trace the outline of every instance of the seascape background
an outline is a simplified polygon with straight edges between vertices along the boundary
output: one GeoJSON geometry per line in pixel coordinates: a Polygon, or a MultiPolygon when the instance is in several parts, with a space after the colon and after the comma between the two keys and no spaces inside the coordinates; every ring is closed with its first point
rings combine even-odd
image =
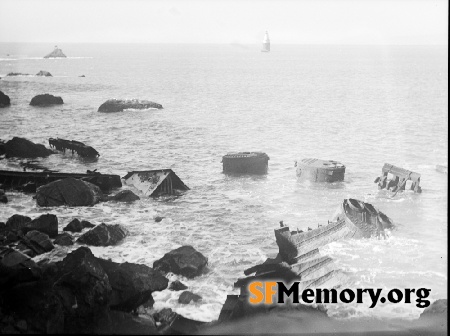
{"type": "MultiPolygon", "coordinates": [[[[185,306],[176,303],[179,293],[167,290],[154,293],[156,308],[169,307],[186,317],[206,321],[217,319],[227,294],[237,293],[232,286],[245,269],[276,255],[277,251],[273,230],[281,219],[292,229],[315,227],[331,218],[343,199],[351,197],[371,203],[393,219],[397,227],[386,240],[347,240],[330,244],[321,252],[331,255],[350,276],[349,288],[431,288],[430,299],[447,298],[448,225],[447,218],[447,175],[436,171],[436,164],[447,163],[448,141],[448,46],[399,46],[273,45],[271,53],[260,53],[260,45],[221,44],[59,44],[68,59],[42,59],[54,46],[50,44],[0,43],[0,90],[11,97],[11,107],[0,109],[0,138],[5,141],[17,135],[48,146],[48,138],[57,137],[81,141],[96,148],[102,154],[97,162],[85,162],[76,156],[57,154],[37,161],[48,168],[65,172],[83,172],[87,169],[124,176],[128,171],[170,168],[192,189],[180,197],[161,199],[142,198],[133,204],[102,203],[92,207],[38,208],[30,195],[8,191],[9,204],[0,205],[0,222],[17,213],[33,217],[49,212],[58,215],[60,230],[75,217],[97,223],[117,223],[126,226],[131,234],[118,246],[91,249],[96,256],[123,262],[143,263],[149,266],[173,248],[189,243],[209,258],[209,273],[192,280],[177,277],[203,298],[200,302],[185,306]],[[306,157],[337,160],[347,165],[345,182],[326,185],[297,182],[294,161],[306,157]],[[268,176],[233,177],[222,174],[221,156],[231,151],[264,151],[270,156],[268,176]],[[392,198],[373,183],[385,162],[421,173],[422,194],[404,193],[392,198]],[[98,107],[109,98],[132,98],[147,99],[162,104],[164,109],[106,114],[97,112],[98,107]],[[32,97],[43,92],[63,97],[64,105],[46,108],[28,106],[32,97]],[[4,77],[10,72],[35,74],[41,70],[49,71],[54,77],[4,77]],[[167,217],[161,223],[153,222],[156,215],[167,217]]],[[[341,318],[363,317],[416,319],[422,310],[413,304],[379,304],[371,310],[368,303],[328,305],[329,315],[341,318]]],[[[38,258],[62,259],[72,248],[60,247],[38,258]]],[[[17,161],[2,159],[0,169],[21,169],[17,161]]]]}

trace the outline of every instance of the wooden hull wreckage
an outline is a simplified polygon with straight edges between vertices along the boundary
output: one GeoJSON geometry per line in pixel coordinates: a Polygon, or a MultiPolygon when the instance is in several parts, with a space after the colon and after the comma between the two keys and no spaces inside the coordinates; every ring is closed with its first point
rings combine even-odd
{"type": "Polygon", "coordinates": [[[134,171],[130,172],[125,176],[123,178],[128,185],[132,185],[139,190],[145,195],[155,197],[166,195],[180,195],[183,191],[190,190],[175,173],[170,169],[160,169],[158,170],[134,171]]]}
{"type": "Polygon", "coordinates": [[[322,288],[333,289],[345,285],[349,280],[348,275],[337,267],[333,259],[328,256],[321,255],[319,249],[329,243],[344,238],[380,237],[384,236],[384,230],[393,228],[393,222],[384,214],[368,203],[352,199],[346,199],[340,206],[340,210],[333,220],[328,224],[306,232],[298,230],[290,231],[289,227],[285,226],[280,221],[280,227],[274,230],[279,252],[275,259],[268,259],[262,264],[254,266],[244,271],[246,278],[239,278],[234,287],[240,288],[240,295],[229,295],[222,309],[221,315],[223,320],[229,319],[238,309],[248,309],[248,295],[248,284],[254,281],[272,280],[287,283],[299,281],[299,290],[322,288]]]}
{"type": "Polygon", "coordinates": [[[100,156],[100,155],[93,147],[85,145],[84,143],[78,141],[61,139],[59,138],[53,139],[55,138],[49,138],[49,146],[65,153],[66,149],[72,152],[72,156],[76,152],[80,156],[87,158],[96,158],[100,156]]]}
{"type": "Polygon", "coordinates": [[[116,175],[102,174],[95,171],[89,171],[85,174],[79,173],[42,172],[32,172],[12,171],[0,170],[0,183],[3,187],[22,191],[35,193],[38,188],[51,182],[71,177],[79,179],[97,185],[103,192],[108,192],[112,189],[122,187],[120,176],[116,175]]]}
{"type": "Polygon", "coordinates": [[[385,163],[382,169],[382,174],[375,179],[374,183],[378,183],[378,189],[386,189],[395,193],[406,190],[412,190],[416,193],[421,193],[420,181],[421,175],[417,173],[386,163],[385,163]]]}
{"type": "Polygon", "coordinates": [[[344,180],[345,172],[346,167],[341,163],[336,161],[330,160],[323,160],[312,158],[307,158],[295,162],[296,172],[297,176],[299,180],[308,180],[312,182],[329,182],[329,183],[342,181],[344,180]]]}
{"type": "Polygon", "coordinates": [[[222,157],[223,168],[223,172],[229,174],[267,174],[269,157],[266,153],[260,152],[237,152],[233,153],[228,153],[222,157]]]}

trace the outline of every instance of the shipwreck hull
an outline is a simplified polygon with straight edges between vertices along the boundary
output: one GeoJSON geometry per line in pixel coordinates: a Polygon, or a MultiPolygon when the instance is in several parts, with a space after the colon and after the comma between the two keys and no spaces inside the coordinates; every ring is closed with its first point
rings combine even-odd
{"type": "Polygon", "coordinates": [[[84,143],[78,141],[62,139],[58,138],[55,139],[50,137],[49,142],[50,147],[54,148],[57,150],[65,152],[67,150],[71,151],[73,156],[74,153],[76,153],[80,156],[88,158],[96,158],[100,156],[100,155],[93,147],[85,145],[84,143]]]}
{"type": "Polygon", "coordinates": [[[89,173],[85,174],[75,173],[45,172],[32,172],[10,171],[0,170],[0,184],[7,188],[31,192],[35,192],[38,187],[42,186],[54,181],[71,177],[83,180],[99,186],[103,192],[108,192],[112,189],[122,187],[120,176],[114,175],[96,173],[89,173]]]}
{"type": "Polygon", "coordinates": [[[223,168],[223,172],[229,174],[266,174],[268,170],[268,162],[270,158],[266,153],[258,152],[240,152],[236,153],[229,153],[222,157],[223,168]]]}
{"type": "Polygon", "coordinates": [[[159,170],[134,171],[127,174],[124,178],[125,182],[129,185],[132,185],[139,190],[145,195],[155,197],[163,195],[178,195],[183,191],[190,190],[175,173],[170,169],[161,169],[159,170]]]}
{"type": "Polygon", "coordinates": [[[329,183],[343,181],[345,176],[345,171],[346,167],[341,163],[331,160],[322,160],[311,158],[307,158],[296,162],[296,170],[297,178],[301,181],[307,180],[313,182],[327,182],[329,183]]]}
{"type": "Polygon", "coordinates": [[[378,184],[378,189],[385,189],[396,193],[400,191],[411,190],[417,193],[421,193],[420,181],[421,175],[418,173],[401,168],[387,163],[385,163],[383,167],[381,176],[377,177],[374,182],[378,184]]]}

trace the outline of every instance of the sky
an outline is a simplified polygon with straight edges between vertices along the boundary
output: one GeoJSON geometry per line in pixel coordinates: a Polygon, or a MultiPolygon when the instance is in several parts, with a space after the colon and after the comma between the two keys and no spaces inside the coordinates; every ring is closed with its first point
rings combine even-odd
{"type": "Polygon", "coordinates": [[[374,44],[378,45],[407,44],[448,45],[448,0],[442,0],[170,0],[0,0],[0,42],[88,43],[217,43],[249,44],[261,43],[267,29],[272,43],[285,44],[374,44]]]}

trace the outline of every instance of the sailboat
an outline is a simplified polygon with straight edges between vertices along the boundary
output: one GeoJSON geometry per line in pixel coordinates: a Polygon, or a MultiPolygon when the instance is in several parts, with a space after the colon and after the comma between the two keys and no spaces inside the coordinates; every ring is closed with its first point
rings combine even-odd
{"type": "Polygon", "coordinates": [[[263,41],[262,48],[261,52],[270,52],[270,41],[267,30],[265,33],[265,35],[263,41]]]}

